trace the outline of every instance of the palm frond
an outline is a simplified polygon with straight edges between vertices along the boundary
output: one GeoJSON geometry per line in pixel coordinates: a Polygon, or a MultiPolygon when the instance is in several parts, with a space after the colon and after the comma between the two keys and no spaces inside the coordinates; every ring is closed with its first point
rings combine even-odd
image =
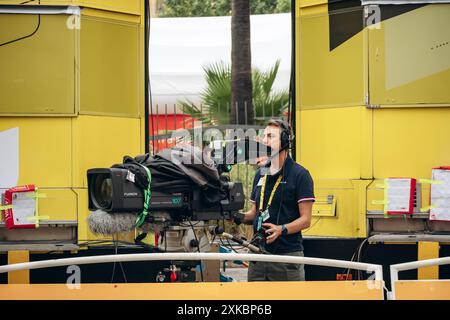
{"type": "Polygon", "coordinates": [[[274,66],[264,73],[264,81],[262,85],[263,90],[266,95],[270,95],[272,88],[278,72],[280,63],[280,60],[277,60],[274,66]]]}
{"type": "MultiPolygon", "coordinates": [[[[232,92],[231,77],[231,66],[223,61],[219,61],[203,67],[205,78],[207,85],[200,95],[202,100],[202,106],[196,105],[189,100],[179,101],[184,113],[188,114],[197,119],[207,123],[224,124],[229,123],[229,116],[232,92]]],[[[253,104],[256,117],[275,117],[280,115],[287,109],[289,95],[287,90],[277,92],[273,92],[273,85],[279,70],[280,62],[278,59],[272,68],[264,72],[256,68],[252,69],[253,95],[253,104]]]]}

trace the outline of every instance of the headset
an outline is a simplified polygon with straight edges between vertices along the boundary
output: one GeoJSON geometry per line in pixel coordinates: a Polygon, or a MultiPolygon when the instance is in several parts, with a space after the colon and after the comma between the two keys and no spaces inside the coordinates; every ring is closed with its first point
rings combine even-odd
{"type": "Polygon", "coordinates": [[[270,121],[270,122],[275,123],[279,125],[281,129],[280,138],[280,148],[279,153],[283,150],[291,148],[291,144],[295,136],[292,135],[291,129],[289,125],[286,121],[279,119],[275,119],[270,121]]]}

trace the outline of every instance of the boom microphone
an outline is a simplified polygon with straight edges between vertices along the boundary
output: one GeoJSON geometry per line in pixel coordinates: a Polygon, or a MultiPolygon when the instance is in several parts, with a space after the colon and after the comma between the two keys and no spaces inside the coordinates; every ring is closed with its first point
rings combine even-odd
{"type": "Polygon", "coordinates": [[[136,221],[136,215],[129,213],[119,213],[115,214],[106,212],[101,210],[96,210],[89,215],[87,219],[88,225],[92,233],[97,234],[106,235],[104,236],[114,235],[120,233],[125,233],[134,230],[136,221]]]}
{"type": "MultiPolygon", "coordinates": [[[[115,235],[119,233],[127,233],[134,230],[136,227],[137,214],[133,213],[111,213],[101,210],[97,210],[92,212],[91,212],[87,219],[89,228],[92,233],[106,236],[115,235]]],[[[148,232],[159,233],[163,228],[164,223],[171,220],[170,213],[165,212],[154,211],[138,229],[143,232],[148,232]]]]}

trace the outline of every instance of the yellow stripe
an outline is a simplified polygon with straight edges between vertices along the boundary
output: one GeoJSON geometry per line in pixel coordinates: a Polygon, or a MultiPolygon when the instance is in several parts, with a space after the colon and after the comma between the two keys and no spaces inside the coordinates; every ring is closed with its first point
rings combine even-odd
{"type": "MultiPolygon", "coordinates": [[[[439,242],[432,242],[418,241],[418,260],[422,260],[433,259],[439,258],[439,250],[440,246],[439,242]]],[[[432,266],[428,267],[418,268],[418,280],[424,280],[439,279],[439,266],[432,266]]]]}
{"type": "Polygon", "coordinates": [[[437,206],[431,205],[429,206],[428,206],[420,208],[420,212],[427,212],[433,208],[437,208],[435,207],[437,206]]]}
{"type": "Polygon", "coordinates": [[[178,300],[185,301],[186,299],[215,300],[221,301],[229,299],[237,300],[246,299],[250,296],[257,300],[301,300],[328,299],[343,300],[347,299],[354,300],[383,300],[383,284],[379,281],[296,281],[272,282],[237,282],[221,283],[217,282],[201,283],[136,283],[98,284],[84,283],[80,285],[79,289],[71,288],[65,284],[54,284],[8,285],[0,284],[0,300],[51,300],[55,299],[60,300],[116,300],[120,299],[129,300],[144,299],[153,300],[178,300]]]}
{"type": "MultiPolygon", "coordinates": [[[[30,271],[28,270],[21,270],[19,271],[9,272],[8,275],[8,283],[11,284],[29,284],[30,282],[30,271]]],[[[21,250],[19,251],[9,251],[8,254],[8,264],[24,263],[29,262],[29,251],[21,250]]]]}
{"type": "Polygon", "coordinates": [[[47,220],[49,219],[49,216],[33,216],[31,217],[27,217],[27,219],[28,221],[47,220]]]}
{"type": "Polygon", "coordinates": [[[47,198],[46,194],[44,194],[38,193],[37,191],[33,194],[27,194],[26,196],[30,198],[47,198]]]}
{"type": "Polygon", "coordinates": [[[420,179],[419,181],[424,184],[443,184],[444,182],[445,181],[439,180],[424,179],[420,179]]]}

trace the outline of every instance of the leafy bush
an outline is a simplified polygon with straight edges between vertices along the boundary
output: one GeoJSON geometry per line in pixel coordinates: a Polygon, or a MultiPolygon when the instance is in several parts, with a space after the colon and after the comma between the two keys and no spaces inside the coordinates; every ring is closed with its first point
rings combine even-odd
{"type": "MultiPolygon", "coordinates": [[[[179,101],[184,113],[188,114],[206,123],[216,124],[229,124],[229,118],[231,99],[231,66],[221,61],[204,67],[205,77],[207,83],[207,87],[201,94],[202,105],[196,105],[189,100],[179,101]]],[[[283,90],[279,92],[274,92],[273,87],[274,82],[279,69],[280,61],[278,60],[273,67],[266,71],[262,71],[256,68],[252,70],[253,93],[253,103],[256,119],[263,119],[269,117],[275,117],[279,116],[287,109],[289,101],[289,95],[288,90],[283,90]]]]}

